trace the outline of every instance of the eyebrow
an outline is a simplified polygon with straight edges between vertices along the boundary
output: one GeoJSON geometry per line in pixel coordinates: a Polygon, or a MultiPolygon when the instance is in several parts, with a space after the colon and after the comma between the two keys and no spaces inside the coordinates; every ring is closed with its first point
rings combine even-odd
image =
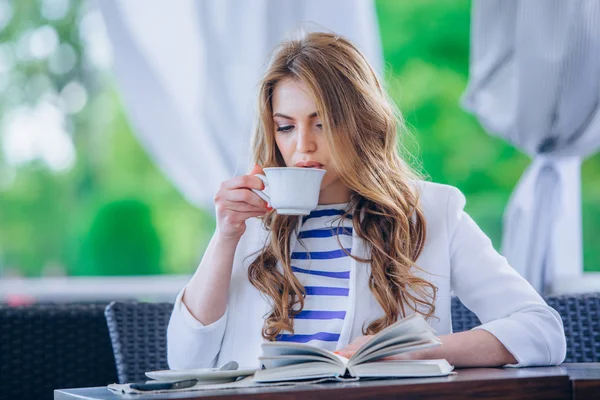
{"type": "MultiPolygon", "coordinates": [[[[287,119],[294,120],[294,118],[280,113],[277,113],[273,114],[273,117],[281,117],[287,119]]],[[[318,116],[318,112],[314,112],[307,117],[311,119],[318,116]]]]}

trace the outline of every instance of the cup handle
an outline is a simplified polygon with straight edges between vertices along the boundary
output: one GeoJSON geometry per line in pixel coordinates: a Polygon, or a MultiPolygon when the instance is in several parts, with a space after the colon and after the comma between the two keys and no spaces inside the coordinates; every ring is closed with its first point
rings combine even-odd
{"type": "MultiPolygon", "coordinates": [[[[255,189],[250,189],[265,201],[270,204],[270,197],[263,191],[255,189]]],[[[265,190],[267,190],[268,186],[268,184],[266,176],[261,174],[255,174],[254,176],[258,177],[264,184],[265,186],[265,190]]]]}

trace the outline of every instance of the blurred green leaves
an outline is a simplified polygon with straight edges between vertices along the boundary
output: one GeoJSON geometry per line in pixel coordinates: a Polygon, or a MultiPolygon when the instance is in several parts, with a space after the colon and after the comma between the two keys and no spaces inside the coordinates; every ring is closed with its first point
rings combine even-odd
{"type": "Polygon", "coordinates": [[[114,201],[105,205],[99,209],[92,223],[83,247],[82,257],[72,274],[77,275],[151,275],[160,273],[161,251],[161,246],[159,237],[151,217],[150,210],[146,203],[136,200],[130,199],[114,201]]]}
{"type": "MultiPolygon", "coordinates": [[[[15,167],[9,165],[0,150],[0,275],[12,269],[30,277],[46,273],[48,266],[61,265],[68,273],[76,275],[117,275],[171,273],[190,273],[195,269],[215,227],[211,210],[200,210],[187,203],[167,179],[159,172],[135,137],[110,75],[87,64],[80,26],[88,12],[87,1],[70,2],[70,10],[61,18],[51,21],[41,13],[41,0],[12,1],[13,17],[7,26],[0,30],[0,43],[16,54],[18,45],[24,34],[45,25],[53,26],[63,47],[73,49],[76,61],[71,70],[54,72],[48,60],[18,60],[9,75],[11,86],[0,94],[0,120],[14,105],[35,104],[44,90],[59,93],[71,81],[81,82],[88,94],[87,105],[79,112],[67,116],[67,128],[76,151],[76,161],[73,169],[63,172],[51,171],[43,162],[35,160],[15,167]],[[49,76],[50,88],[32,83],[46,81],[39,76],[49,76]]],[[[530,160],[504,141],[484,133],[475,118],[460,109],[459,100],[468,80],[470,3],[451,0],[376,0],[386,66],[385,79],[389,92],[403,113],[413,139],[406,137],[404,145],[422,161],[414,164],[434,181],[458,186],[467,196],[467,210],[500,248],[503,210],[514,187],[530,160]]],[[[584,162],[582,170],[584,253],[586,270],[600,270],[600,154],[584,162]]]]}
{"type": "MultiPolygon", "coordinates": [[[[416,143],[406,142],[407,147],[420,154],[422,165],[414,165],[434,181],[457,186],[467,197],[467,211],[490,237],[496,248],[500,249],[504,208],[515,185],[529,163],[529,158],[507,143],[484,132],[474,117],[462,110],[459,105],[460,97],[466,86],[468,79],[470,24],[470,2],[442,0],[401,1],[395,0],[376,0],[377,9],[386,65],[385,78],[391,97],[395,100],[404,116],[416,143]]],[[[585,270],[600,272],[600,154],[584,162],[582,173],[584,251],[585,270]]]]}

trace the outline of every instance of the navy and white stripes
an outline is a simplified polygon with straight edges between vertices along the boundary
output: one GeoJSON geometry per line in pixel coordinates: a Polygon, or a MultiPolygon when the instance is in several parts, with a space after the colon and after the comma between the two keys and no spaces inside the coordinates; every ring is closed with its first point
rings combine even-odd
{"type": "Polygon", "coordinates": [[[276,340],[311,344],[329,350],[335,350],[343,325],[348,305],[349,283],[351,258],[347,255],[351,253],[353,227],[351,218],[342,218],[346,204],[318,206],[310,215],[305,216],[298,236],[299,240],[291,255],[292,270],[306,290],[305,307],[294,319],[294,334],[284,333],[278,336],[276,340]]]}

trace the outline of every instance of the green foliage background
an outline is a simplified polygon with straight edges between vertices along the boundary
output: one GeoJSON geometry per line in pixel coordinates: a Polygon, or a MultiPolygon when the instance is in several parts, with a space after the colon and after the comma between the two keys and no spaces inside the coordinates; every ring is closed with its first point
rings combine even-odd
{"type": "MultiPolygon", "coordinates": [[[[23,85],[36,74],[47,74],[57,92],[72,79],[80,80],[88,90],[89,100],[84,109],[70,119],[77,158],[74,168],[65,173],[55,174],[39,161],[13,168],[5,163],[0,150],[0,178],[12,176],[10,186],[0,191],[0,273],[17,270],[25,276],[38,276],[50,265],[61,264],[70,275],[117,275],[171,273],[189,273],[194,270],[214,229],[212,210],[200,210],[188,204],[152,163],[133,135],[110,75],[102,71],[91,71],[82,64],[83,46],[76,32],[81,16],[88,9],[85,1],[74,1],[68,15],[60,21],[45,21],[39,12],[39,0],[13,1],[14,15],[11,22],[0,34],[0,42],[13,42],[27,29],[45,24],[54,26],[62,42],[70,43],[80,57],[74,69],[65,75],[57,76],[48,72],[46,61],[19,63],[13,72],[23,85]]],[[[406,147],[422,161],[414,165],[433,180],[458,186],[468,198],[467,210],[500,248],[503,210],[514,186],[529,162],[529,158],[499,139],[487,135],[475,119],[459,107],[459,100],[467,82],[468,72],[470,3],[450,0],[424,1],[376,0],[386,65],[385,78],[390,92],[405,117],[412,137],[405,140],[406,147]]],[[[585,270],[600,271],[600,250],[597,239],[600,232],[600,155],[584,162],[582,175],[585,270]]],[[[25,91],[21,98],[0,96],[0,112],[21,104],[35,104],[39,94],[25,91]]]]}
{"type": "MultiPolygon", "coordinates": [[[[430,176],[431,180],[456,186],[467,196],[466,210],[490,237],[498,250],[501,244],[503,210],[518,179],[529,163],[529,158],[502,140],[486,134],[475,119],[460,108],[459,101],[468,79],[470,24],[470,2],[446,0],[399,1],[394,0],[376,0],[385,60],[387,64],[386,77],[392,96],[399,106],[416,142],[409,140],[407,146],[421,156],[423,172],[430,176]]],[[[582,163],[582,200],[584,255],[584,266],[586,271],[600,271],[600,154],[582,163]]]]}

